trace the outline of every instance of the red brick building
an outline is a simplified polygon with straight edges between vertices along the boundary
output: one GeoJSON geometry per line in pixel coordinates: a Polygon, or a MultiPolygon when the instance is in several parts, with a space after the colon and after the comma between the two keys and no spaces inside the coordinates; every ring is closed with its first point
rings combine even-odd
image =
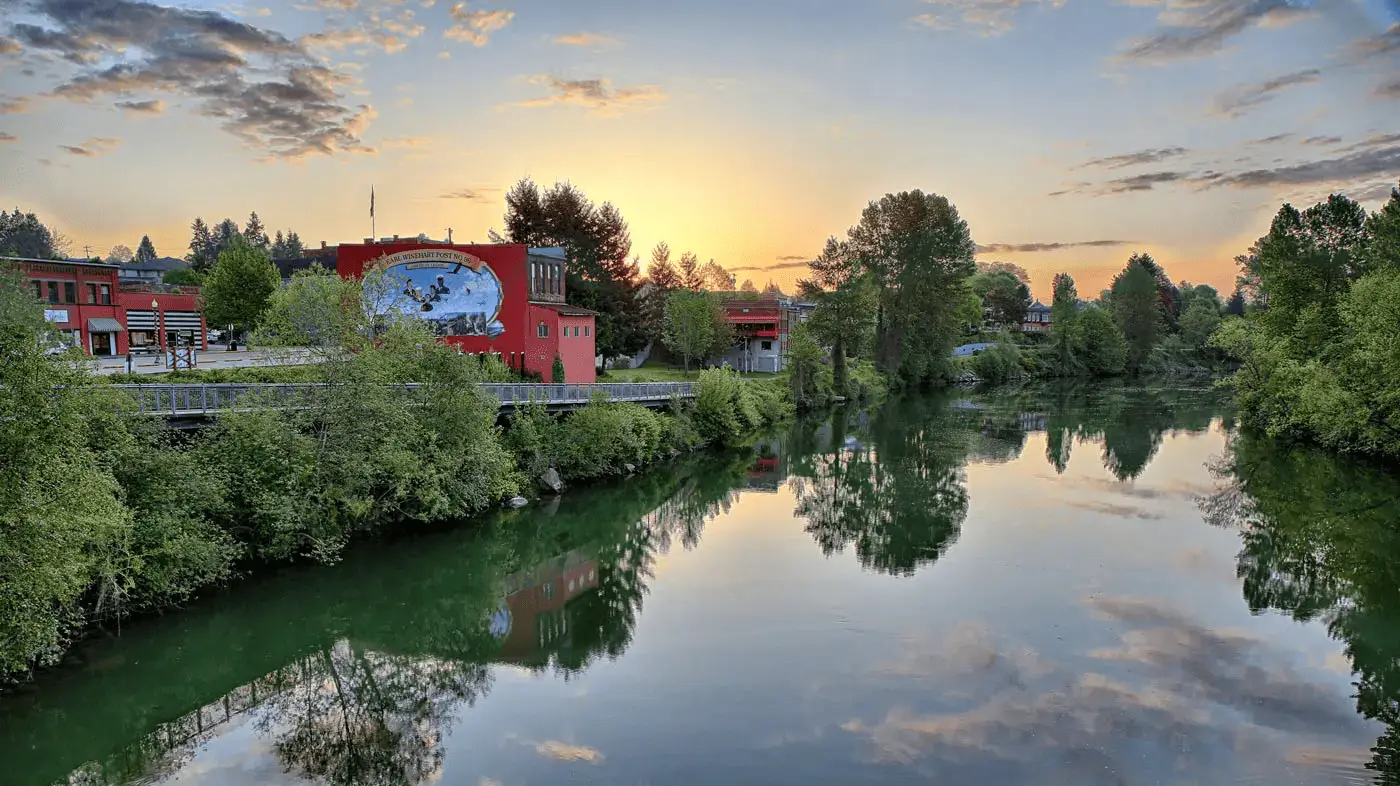
{"type": "Polygon", "coordinates": [[[162,348],[177,342],[206,349],[204,325],[197,288],[178,288],[153,285],[118,285],[118,266],[100,263],[45,260],[11,259],[18,263],[35,295],[45,305],[45,318],[72,344],[95,356],[120,356],[134,347],[162,348]]]}
{"type": "Polygon", "coordinates": [[[561,249],[530,249],[520,244],[458,245],[416,240],[393,240],[379,243],[341,244],[336,247],[336,269],[342,277],[360,277],[370,270],[383,268],[396,284],[394,307],[427,320],[442,340],[467,352],[496,354],[511,367],[536,372],[549,382],[555,356],[564,363],[567,383],[591,383],[595,381],[595,312],[566,304],[565,257],[561,249]]]}

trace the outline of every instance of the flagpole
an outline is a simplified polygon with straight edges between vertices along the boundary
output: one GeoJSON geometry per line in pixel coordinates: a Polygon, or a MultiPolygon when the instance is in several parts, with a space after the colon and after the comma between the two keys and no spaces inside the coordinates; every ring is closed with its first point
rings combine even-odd
{"type": "Polygon", "coordinates": [[[375,224],[374,197],[374,189],[372,184],[371,189],[370,211],[371,223],[371,234],[372,242],[377,242],[377,234],[375,224]]]}

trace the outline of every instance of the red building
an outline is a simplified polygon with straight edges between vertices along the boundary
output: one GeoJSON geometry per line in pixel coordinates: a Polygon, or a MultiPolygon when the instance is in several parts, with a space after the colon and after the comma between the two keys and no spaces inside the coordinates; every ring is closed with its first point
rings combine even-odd
{"type": "Polygon", "coordinates": [[[726,319],[734,328],[736,343],[721,359],[742,372],[764,372],[775,373],[783,370],[788,336],[798,314],[779,296],[766,293],[757,297],[737,297],[725,300],[723,304],[726,319]]]}
{"type": "Polygon", "coordinates": [[[45,318],[72,344],[95,356],[116,356],[143,346],[161,348],[177,342],[206,349],[204,323],[200,309],[198,289],[143,285],[118,285],[118,266],[99,263],[43,260],[10,260],[18,263],[37,298],[45,304],[45,318]]]}
{"type": "Polygon", "coordinates": [[[428,320],[442,340],[466,352],[498,354],[509,366],[539,373],[548,382],[556,355],[563,361],[567,383],[595,382],[595,312],[566,304],[565,257],[561,249],[530,249],[520,244],[458,245],[409,240],[387,242],[339,245],[336,249],[336,269],[342,277],[362,277],[368,270],[384,269],[393,281],[396,308],[428,320]]]}

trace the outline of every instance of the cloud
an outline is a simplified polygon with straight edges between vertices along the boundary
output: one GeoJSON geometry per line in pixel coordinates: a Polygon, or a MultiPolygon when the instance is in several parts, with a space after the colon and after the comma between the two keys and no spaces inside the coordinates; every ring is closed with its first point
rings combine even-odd
{"type": "Polygon", "coordinates": [[[559,105],[580,106],[599,114],[616,114],[630,108],[637,108],[666,101],[668,97],[657,85],[642,85],[615,89],[609,79],[569,80],[547,75],[527,77],[530,84],[548,86],[552,91],[550,95],[520,102],[516,105],[524,107],[543,107],[559,105]]]}
{"type": "Polygon", "coordinates": [[[1189,151],[1181,146],[1156,149],[1149,149],[1127,154],[1092,159],[1077,166],[1076,169],[1095,167],[1096,168],[1115,169],[1154,163],[1184,155],[1189,151]]]}
{"type": "Polygon", "coordinates": [[[153,115],[162,114],[165,109],[165,103],[159,99],[150,99],[152,100],[134,101],[120,101],[115,103],[114,106],[125,111],[135,114],[142,114],[153,115]]]}
{"type": "Polygon", "coordinates": [[[1292,0],[1142,0],[1135,5],[1161,5],[1163,9],[1157,17],[1162,29],[1148,36],[1130,42],[1115,58],[1120,62],[1132,62],[1154,65],[1207,57],[1221,51],[1231,39],[1256,26],[1276,27],[1313,14],[1311,10],[1293,4],[1292,0]]]}
{"type": "Polygon", "coordinates": [[[589,747],[573,745],[553,740],[549,740],[536,745],[535,750],[540,755],[560,761],[577,761],[592,764],[600,764],[604,759],[603,754],[597,750],[589,747]]]}
{"type": "Polygon", "coordinates": [[[72,155],[87,157],[97,157],[113,150],[122,143],[120,139],[108,137],[91,137],[79,145],[59,145],[60,149],[72,155]]]}
{"type": "Polygon", "coordinates": [[[374,152],[359,140],[375,113],[371,106],[348,106],[339,90],[354,79],[326,68],[299,42],[214,11],[162,6],[135,0],[106,0],[99,4],[66,0],[30,0],[27,9],[47,27],[16,23],[9,32],[29,47],[64,59],[79,67],[76,74],[53,89],[50,96],[83,103],[101,97],[148,93],[173,94],[191,98],[198,113],[221,120],[223,128],[268,158],[295,160],[311,155],[330,155],[346,152],[374,152]]]}
{"type": "Polygon", "coordinates": [[[1291,140],[1295,135],[1291,133],[1281,133],[1253,140],[1247,143],[1251,145],[1264,145],[1275,144],[1291,140]]]}
{"type": "Polygon", "coordinates": [[[501,189],[497,188],[463,188],[441,194],[439,198],[477,202],[494,202],[496,198],[492,194],[499,193],[501,189]]]}
{"type": "Polygon", "coordinates": [[[1301,144],[1313,146],[1331,146],[1339,144],[1343,141],[1341,137],[1337,136],[1332,136],[1320,135],[1318,136],[1312,136],[1301,140],[1301,144]]]}
{"type": "MultiPolygon", "coordinates": [[[[916,693],[926,710],[919,713],[901,702],[870,721],[855,717],[840,725],[877,763],[907,766],[906,776],[937,783],[1114,784],[1148,782],[1167,770],[1180,782],[1322,782],[1335,755],[1284,755],[1287,750],[1365,750],[1375,730],[1354,711],[1345,688],[1334,681],[1314,682],[1291,667],[1292,652],[1250,637],[1212,630],[1157,601],[1107,597],[1088,600],[1093,612],[1122,630],[1119,647],[1098,650],[1091,656],[1107,664],[1128,663],[1112,675],[1094,672],[1081,660],[1059,665],[1026,648],[1010,646],[977,626],[965,626],[876,670],[877,679],[898,681],[866,691],[868,695],[916,693]],[[1244,757],[1239,747],[1246,742],[1264,746],[1244,757]]],[[[840,741],[827,734],[821,743],[826,748],[840,741]]]]}
{"type": "Polygon", "coordinates": [[[12,38],[4,37],[0,37],[0,55],[8,55],[17,54],[24,50],[18,41],[12,38]]]}
{"type": "Polygon", "coordinates": [[[759,272],[789,269],[809,268],[809,262],[806,258],[802,258],[801,261],[790,261],[774,265],[762,266],[745,266],[726,268],[730,273],[745,272],[759,272]]]}
{"type": "Polygon", "coordinates": [[[1377,35],[1364,37],[1355,41],[1348,50],[1352,60],[1364,60],[1385,55],[1400,54],[1400,22],[1397,22],[1385,31],[1377,35]]]}
{"type": "Polygon", "coordinates": [[[1387,100],[1395,100],[1400,101],[1400,79],[1395,79],[1383,83],[1377,86],[1372,93],[1375,97],[1387,100]]]}
{"type": "Polygon", "coordinates": [[[1212,111],[1216,115],[1232,118],[1238,117],[1251,108],[1272,100],[1280,92],[1291,87],[1316,83],[1322,78],[1321,70],[1313,68],[1289,73],[1258,83],[1247,85],[1222,92],[1213,100],[1212,111]]]}
{"type": "Polygon", "coordinates": [[[1203,188],[1227,187],[1250,188],[1285,186],[1310,186],[1352,184],[1362,181],[1383,179],[1393,183],[1395,173],[1400,172],[1400,139],[1393,142],[1355,148],[1350,152],[1341,152],[1337,155],[1296,164],[1266,169],[1252,169],[1226,173],[1207,173],[1191,178],[1191,182],[1203,188]]]}
{"type": "Polygon", "coordinates": [[[451,59],[451,52],[447,50],[443,50],[438,53],[437,58],[445,60],[451,59]]]}
{"type": "Polygon", "coordinates": [[[620,42],[616,37],[592,33],[582,32],[557,36],[552,40],[556,44],[565,46],[588,47],[600,47],[616,45],[620,42]]]}
{"type": "Polygon", "coordinates": [[[915,16],[912,20],[916,24],[936,30],[952,30],[961,26],[975,31],[984,37],[995,37],[1005,34],[1014,28],[1013,16],[1016,11],[1028,6],[1044,6],[1054,9],[1061,8],[1066,0],[924,0],[928,5],[936,6],[938,10],[915,16]]]}
{"type": "Polygon", "coordinates": [[[382,140],[381,145],[386,149],[409,149],[426,147],[432,144],[433,140],[428,137],[393,137],[382,140]]]}
{"type": "Polygon", "coordinates": [[[1164,172],[1147,173],[1113,180],[1104,186],[1100,193],[1112,194],[1151,190],[1154,186],[1181,180],[1187,176],[1182,173],[1168,171],[1164,172]]]}
{"type": "Polygon", "coordinates": [[[488,41],[491,34],[505,28],[514,17],[514,12],[507,10],[470,10],[465,2],[458,2],[451,7],[450,15],[456,24],[444,31],[444,36],[448,39],[470,43],[479,47],[484,46],[488,41]]]}
{"type": "Polygon", "coordinates": [[[997,243],[976,246],[976,254],[1033,253],[1055,251],[1072,248],[1089,247],[1110,247],[1135,244],[1139,241],[1125,240],[1093,240],[1089,241],[1009,244],[997,243]]]}
{"type": "MultiPolygon", "coordinates": [[[[301,36],[300,43],[308,49],[319,49],[342,50],[352,46],[373,46],[388,54],[396,54],[406,49],[407,43],[397,35],[377,30],[370,30],[362,28],[348,28],[346,29],[333,29],[301,36]]],[[[412,34],[416,35],[423,29],[419,24],[418,31],[412,34]]]]}
{"type": "Polygon", "coordinates": [[[5,132],[0,132],[0,143],[8,143],[19,142],[20,138],[5,132]]]}
{"type": "Polygon", "coordinates": [[[0,114],[20,114],[26,111],[30,103],[28,98],[22,97],[7,99],[0,96],[0,114]]]}

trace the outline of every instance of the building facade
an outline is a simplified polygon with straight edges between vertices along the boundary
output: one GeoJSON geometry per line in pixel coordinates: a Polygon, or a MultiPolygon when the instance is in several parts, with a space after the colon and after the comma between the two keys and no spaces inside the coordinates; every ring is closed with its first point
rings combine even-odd
{"type": "Polygon", "coordinates": [[[789,307],[781,297],[765,294],[759,297],[726,299],[722,304],[726,320],[734,330],[735,344],[718,360],[744,373],[758,372],[775,373],[783,371],[788,339],[792,326],[799,320],[799,313],[789,307]]]}
{"type": "Polygon", "coordinates": [[[1045,332],[1050,329],[1052,308],[1035,299],[1018,328],[1023,332],[1045,332]]]}
{"type": "Polygon", "coordinates": [[[19,265],[35,295],[44,305],[45,317],[61,335],[66,344],[82,348],[85,353],[95,356],[119,356],[135,349],[161,350],[175,344],[207,349],[205,328],[197,288],[149,284],[121,284],[119,266],[100,263],[71,261],[8,259],[19,265]]]}
{"type": "Polygon", "coordinates": [[[390,239],[386,241],[336,246],[336,269],[341,277],[361,277],[371,270],[383,270],[391,287],[392,308],[425,319],[442,341],[471,354],[495,354],[513,368],[537,373],[549,382],[555,356],[563,360],[567,383],[595,382],[595,312],[567,305],[565,282],[565,256],[561,249],[530,249],[520,244],[453,245],[431,241],[390,239]]]}

